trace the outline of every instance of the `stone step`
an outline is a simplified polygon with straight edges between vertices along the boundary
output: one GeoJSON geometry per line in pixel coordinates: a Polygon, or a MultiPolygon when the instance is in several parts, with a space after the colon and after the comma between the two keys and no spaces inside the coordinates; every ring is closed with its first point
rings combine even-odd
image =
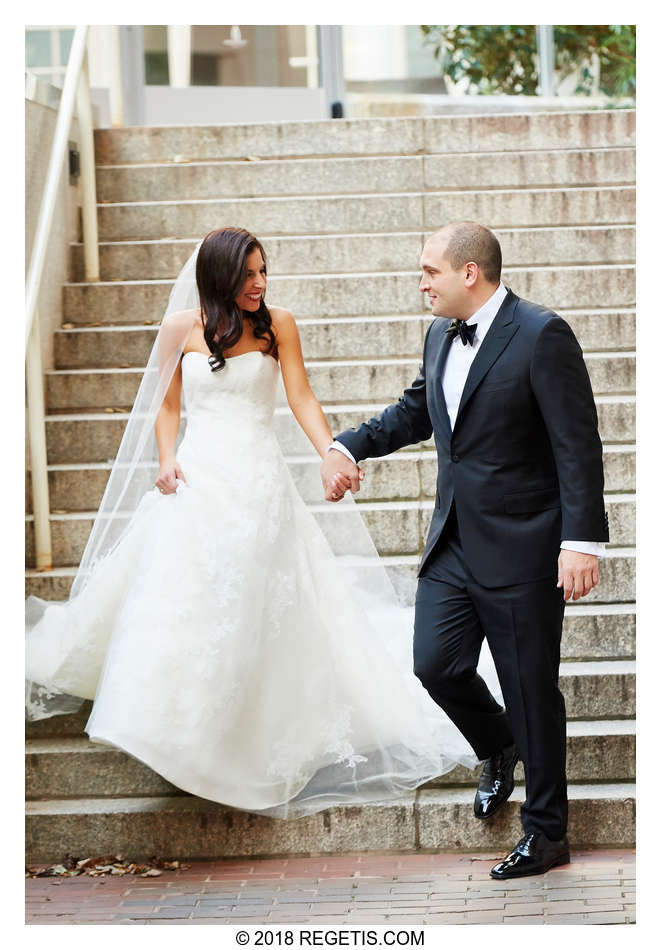
{"type": "MultiPolygon", "coordinates": [[[[178,795],[180,790],[137,759],[116,748],[90,742],[86,736],[78,738],[27,739],[25,752],[26,798],[30,800],[88,797],[132,797],[178,795]]],[[[598,781],[616,782],[631,781],[635,778],[635,720],[615,720],[611,721],[572,721],[568,723],[567,754],[567,777],[569,782],[598,781]]],[[[462,765],[422,786],[429,788],[465,785],[475,787],[482,767],[470,770],[462,765]]],[[[514,774],[517,782],[524,782],[523,766],[519,763],[514,774]]]]}
{"type": "Polygon", "coordinates": [[[635,662],[630,660],[602,660],[598,661],[561,663],[560,676],[560,686],[565,698],[567,719],[611,720],[616,718],[635,719],[636,711],[635,693],[636,689],[635,662]]]}
{"type": "Polygon", "coordinates": [[[428,156],[412,156],[235,161],[177,162],[100,166],[96,168],[97,198],[100,203],[201,199],[214,199],[239,195],[244,197],[421,191],[427,189],[540,188],[558,186],[630,185],[635,181],[635,151],[630,148],[566,149],[553,151],[489,152],[428,156]]]}
{"type": "MultiPolygon", "coordinates": [[[[363,464],[367,476],[360,488],[360,502],[391,500],[396,501],[436,498],[437,454],[431,451],[409,452],[403,449],[386,459],[371,460],[363,464]]],[[[51,510],[88,511],[98,509],[106,486],[111,466],[109,462],[102,462],[49,465],[48,472],[51,510]]],[[[604,452],[605,492],[635,492],[635,446],[606,446],[604,452]]],[[[319,457],[311,456],[296,459],[292,473],[298,489],[305,500],[310,502],[320,500],[319,457]]],[[[31,511],[31,495],[27,494],[27,511],[31,511]]],[[[154,480],[157,475],[157,466],[153,465],[154,480]]]]}
{"type": "MultiPolygon", "coordinates": [[[[599,561],[600,579],[598,587],[581,599],[584,606],[612,605],[634,602],[636,596],[635,589],[636,549],[632,547],[614,548],[606,547],[606,556],[599,561]]],[[[417,576],[420,560],[417,555],[402,555],[381,558],[380,563],[385,569],[396,593],[402,603],[409,606],[415,603],[417,576]]]]}
{"type": "Polygon", "coordinates": [[[635,150],[631,147],[615,148],[541,150],[516,152],[482,151],[424,156],[423,161],[423,187],[428,190],[505,189],[518,188],[525,189],[549,187],[627,185],[635,182],[635,150]]]}
{"type": "Polygon", "coordinates": [[[543,189],[478,190],[395,193],[293,197],[243,198],[126,202],[98,205],[99,238],[104,241],[198,237],[217,227],[222,220],[245,228],[259,236],[266,233],[285,234],[338,234],[353,230],[358,220],[363,232],[436,229],[452,221],[467,219],[487,222],[494,228],[561,225],[632,224],[635,220],[635,186],[572,187],[543,189]]]}
{"type": "MultiPolygon", "coordinates": [[[[415,270],[382,274],[314,275],[270,278],[266,303],[291,309],[297,319],[306,317],[374,316],[376,310],[389,315],[422,315],[430,313],[418,288],[420,276],[415,270]]],[[[593,310],[595,299],[601,303],[602,309],[629,308],[635,306],[635,272],[632,265],[593,265],[568,267],[511,268],[502,272],[503,282],[522,298],[539,301],[556,311],[576,309],[593,310]]],[[[172,288],[172,281],[124,281],[63,285],[64,322],[79,325],[160,323],[172,288]]]]}
{"type": "MultiPolygon", "coordinates": [[[[422,554],[433,512],[434,500],[425,501],[363,502],[358,506],[375,545],[380,555],[422,554]]],[[[51,514],[52,552],[54,565],[73,566],[79,563],[94,520],[94,513],[88,510],[51,514]]],[[[606,509],[609,516],[611,545],[617,547],[635,545],[635,496],[630,494],[606,495],[606,509]]],[[[339,553],[345,535],[344,518],[353,516],[353,505],[332,505],[323,501],[318,505],[311,505],[310,509],[323,527],[332,546],[337,545],[339,553]]],[[[32,515],[26,515],[26,566],[34,567],[34,544],[32,515]]]]}
{"type": "Polygon", "coordinates": [[[463,191],[428,192],[423,198],[424,227],[440,227],[445,224],[466,218],[477,221],[488,221],[492,227],[572,225],[631,223],[635,220],[635,186],[601,187],[593,188],[559,188],[551,189],[463,191]]]}
{"type": "MultiPolygon", "coordinates": [[[[392,271],[416,265],[429,232],[413,231],[401,233],[276,236],[263,235],[261,239],[267,254],[269,275],[350,273],[360,271],[392,271]]],[[[599,226],[494,229],[502,248],[503,259],[509,267],[561,265],[632,263],[635,258],[635,227],[631,225],[597,225],[599,226]]],[[[174,279],[196,246],[197,239],[100,242],[100,273],[103,281],[157,279],[174,279]]],[[[76,282],[84,282],[83,244],[75,243],[71,245],[72,279],[76,282]]]]}
{"type": "MultiPolygon", "coordinates": [[[[635,720],[574,720],[567,723],[567,750],[566,769],[568,782],[621,781],[633,781],[635,776],[636,739],[635,720]]],[[[469,785],[475,789],[481,769],[470,770],[463,766],[458,766],[450,772],[426,784],[425,788],[441,788],[447,786],[469,785]]],[[[523,765],[519,761],[515,770],[515,780],[519,785],[525,782],[523,765]]]]}
{"type": "MultiPolygon", "coordinates": [[[[425,332],[433,317],[429,315],[386,315],[357,318],[303,319],[297,321],[305,360],[342,359],[375,359],[411,357],[420,360],[425,332]]],[[[57,330],[54,336],[56,369],[145,367],[158,330],[157,326],[106,325],[97,327],[75,327],[57,330]]],[[[635,346],[635,310],[563,311],[562,315],[572,327],[584,351],[632,350],[635,346]]]]}
{"type": "MultiPolygon", "coordinates": [[[[309,361],[306,366],[310,384],[317,398],[322,402],[333,400],[395,401],[418,374],[419,360],[403,359],[384,360],[309,361]]],[[[102,369],[81,369],[49,371],[46,375],[47,404],[50,411],[83,409],[128,408],[132,406],[144,372],[135,368],[106,368],[102,369]]],[[[635,354],[631,352],[586,353],[585,360],[595,395],[633,393],[635,386],[635,354]]]]}
{"type": "MultiPolygon", "coordinates": [[[[600,561],[601,580],[597,591],[588,598],[602,603],[569,603],[566,608],[562,646],[563,659],[585,660],[617,658],[624,659],[633,657],[635,653],[635,607],[629,603],[603,603],[609,600],[624,601],[628,591],[633,598],[633,579],[635,568],[632,557],[623,556],[613,557],[612,549],[607,549],[607,556],[600,561]]],[[[26,596],[31,594],[46,600],[64,600],[68,598],[76,567],[58,567],[48,571],[26,570],[26,596]]],[[[409,603],[411,604],[415,585],[414,565],[418,558],[411,558],[409,603]]],[[[383,558],[386,567],[393,560],[402,561],[402,559],[383,558]]],[[[411,608],[411,629],[413,624],[413,614],[411,608]]]]}
{"type": "MultiPolygon", "coordinates": [[[[600,582],[598,588],[583,598],[582,606],[593,608],[598,614],[621,608],[628,614],[628,608],[635,599],[635,548],[607,548],[605,557],[600,560],[600,582]]],[[[68,597],[76,568],[56,564],[53,569],[41,571],[26,569],[26,594],[33,594],[47,600],[62,600],[68,597]]],[[[379,564],[384,567],[397,594],[403,604],[411,606],[415,600],[419,559],[417,555],[382,557],[379,564]]],[[[619,625],[619,621],[598,621],[591,618],[586,622],[585,643],[579,658],[592,656],[610,656],[611,639],[605,640],[600,652],[599,645],[603,630],[603,623],[619,625]]],[[[622,637],[622,648],[628,656],[633,642],[633,628],[628,619],[618,636],[622,637]]]]}
{"type": "MultiPolygon", "coordinates": [[[[166,858],[195,859],[256,855],[328,854],[351,851],[508,850],[521,835],[520,807],[525,791],[517,785],[510,800],[491,822],[477,822],[472,814],[473,788],[428,789],[394,803],[339,807],[293,821],[283,821],[236,810],[187,795],[120,798],[81,798],[33,801],[26,804],[26,864],[62,861],[65,851],[78,857],[116,852],[134,861],[158,854],[166,858]]],[[[634,847],[635,785],[628,783],[569,785],[569,835],[572,847],[634,847]]]]}
{"type": "MultiPolygon", "coordinates": [[[[128,413],[124,411],[110,412],[52,414],[46,417],[47,458],[51,464],[62,464],[106,462],[115,457],[126,425],[128,413]]],[[[596,396],[595,400],[597,409],[600,435],[605,444],[632,444],[635,439],[635,396],[596,396]]],[[[325,404],[323,408],[333,434],[357,426],[381,412],[386,406],[386,402],[350,405],[325,404]]],[[[283,449],[292,456],[305,456],[311,453],[310,443],[301,429],[293,423],[292,415],[284,412],[276,414],[276,424],[283,433],[283,449]]],[[[423,447],[434,449],[433,439],[422,444],[423,447]]]]}
{"type": "Polygon", "coordinates": [[[430,153],[460,152],[538,150],[573,148],[582,149],[635,146],[635,110],[625,110],[617,117],[605,110],[591,113],[538,113],[522,114],[512,121],[511,115],[449,116],[425,118],[425,150],[430,153]],[[479,120],[471,123],[470,118],[479,120]]]}
{"type": "Polygon", "coordinates": [[[379,155],[490,151],[505,151],[626,147],[635,146],[635,110],[595,110],[587,112],[567,112],[516,114],[280,122],[207,126],[182,126],[100,129],[94,131],[96,163],[102,165],[127,163],[172,161],[175,156],[185,160],[218,160],[300,156],[379,155]]]}

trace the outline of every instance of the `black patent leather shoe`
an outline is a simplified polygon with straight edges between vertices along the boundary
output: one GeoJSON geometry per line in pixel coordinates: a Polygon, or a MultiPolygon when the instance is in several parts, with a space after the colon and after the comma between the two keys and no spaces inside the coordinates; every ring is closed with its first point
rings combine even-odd
{"type": "Polygon", "coordinates": [[[519,757],[517,748],[514,744],[493,755],[484,763],[474,801],[474,816],[479,819],[488,819],[505,803],[512,793],[514,786],[514,771],[519,757]]]}
{"type": "Polygon", "coordinates": [[[532,875],[542,874],[555,866],[570,863],[569,844],[566,835],[560,841],[551,841],[542,832],[532,832],[523,836],[514,849],[499,863],[492,868],[490,874],[492,878],[500,880],[532,875]]]}

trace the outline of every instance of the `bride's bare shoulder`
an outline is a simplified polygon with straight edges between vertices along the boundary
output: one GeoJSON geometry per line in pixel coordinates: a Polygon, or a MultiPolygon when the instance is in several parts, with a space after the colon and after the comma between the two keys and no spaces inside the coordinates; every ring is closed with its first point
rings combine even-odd
{"type": "Polygon", "coordinates": [[[296,324],[295,318],[290,310],[281,307],[269,306],[269,313],[271,317],[271,322],[272,326],[277,338],[279,334],[285,334],[293,328],[296,324]]]}
{"type": "Polygon", "coordinates": [[[161,325],[174,328],[188,326],[192,327],[196,325],[202,326],[201,312],[199,307],[186,310],[173,312],[165,316],[161,325]]]}

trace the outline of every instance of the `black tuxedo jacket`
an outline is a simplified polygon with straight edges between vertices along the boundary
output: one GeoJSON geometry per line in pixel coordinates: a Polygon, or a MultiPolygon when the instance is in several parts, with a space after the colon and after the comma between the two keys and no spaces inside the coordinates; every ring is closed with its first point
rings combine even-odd
{"type": "Polygon", "coordinates": [[[436,318],[426,332],[419,375],[397,402],[366,423],[336,436],[358,460],[383,456],[434,436],[438,460],[437,492],[432,520],[418,574],[422,571],[440,536],[454,499],[466,565],[478,582],[487,588],[518,584],[556,575],[561,540],[609,541],[608,522],[603,499],[603,460],[592,388],[580,347],[568,323],[552,311],[520,298],[510,289],[478,350],[467,377],[453,430],[450,425],[441,382],[450,343],[447,318],[436,318]]]}

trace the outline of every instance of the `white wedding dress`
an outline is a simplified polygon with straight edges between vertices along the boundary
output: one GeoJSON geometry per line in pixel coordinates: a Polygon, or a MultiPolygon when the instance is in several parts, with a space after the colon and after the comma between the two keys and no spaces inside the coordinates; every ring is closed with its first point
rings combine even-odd
{"type": "MultiPolygon", "coordinates": [[[[124,749],[183,790],[227,805],[280,817],[298,817],[333,805],[394,799],[461,763],[473,768],[478,763],[469,745],[427,694],[412,672],[412,611],[388,609],[357,590],[342,558],[337,556],[297,490],[275,433],[274,414],[280,367],[272,356],[258,350],[229,358],[222,370],[212,372],[205,353],[186,352],[181,365],[188,426],[176,456],[186,478],[175,494],[163,495],[155,488],[145,494],[120,541],[98,565],[80,595],[65,603],[51,603],[27,637],[27,679],[95,702],[85,728],[91,740],[124,749]]],[[[492,669],[486,679],[500,700],[492,669]]]]}

